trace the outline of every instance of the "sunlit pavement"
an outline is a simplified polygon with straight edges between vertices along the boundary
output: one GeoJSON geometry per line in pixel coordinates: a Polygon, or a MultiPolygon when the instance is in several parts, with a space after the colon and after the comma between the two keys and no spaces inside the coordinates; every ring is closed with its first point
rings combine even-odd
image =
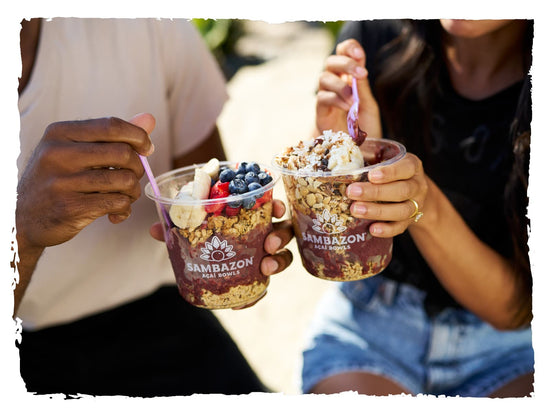
{"type": "MultiPolygon", "coordinates": [[[[315,94],[319,75],[327,55],[332,47],[332,39],[326,31],[304,22],[293,22],[276,24],[261,22],[247,22],[248,34],[238,42],[238,50],[244,54],[255,55],[264,59],[265,63],[241,68],[229,82],[230,100],[224,109],[219,124],[228,158],[235,161],[257,161],[269,165],[274,154],[285,147],[310,136],[314,125],[315,94]]],[[[294,256],[293,264],[283,273],[272,277],[267,296],[253,307],[240,311],[220,310],[214,311],[231,334],[254,369],[267,386],[274,391],[289,394],[298,394],[298,377],[303,335],[319,297],[332,283],[314,278],[303,269],[294,240],[289,246],[294,256]]],[[[275,197],[286,201],[281,181],[275,189],[275,197]]]]}

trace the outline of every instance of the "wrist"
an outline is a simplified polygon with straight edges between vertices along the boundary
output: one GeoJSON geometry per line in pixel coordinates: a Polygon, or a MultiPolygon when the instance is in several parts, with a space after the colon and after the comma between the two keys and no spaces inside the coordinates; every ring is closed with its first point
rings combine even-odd
{"type": "Polygon", "coordinates": [[[422,216],[417,222],[413,222],[409,227],[409,230],[413,232],[417,231],[421,231],[423,232],[437,230],[440,220],[441,203],[445,198],[437,186],[426,175],[427,185],[427,189],[423,204],[418,212],[422,212],[422,216]]]}
{"type": "Polygon", "coordinates": [[[33,245],[18,231],[16,235],[17,245],[17,256],[16,267],[19,278],[14,291],[14,317],[16,314],[19,306],[21,302],[27,287],[30,282],[32,275],[41,256],[45,248],[40,246],[33,245]]]}

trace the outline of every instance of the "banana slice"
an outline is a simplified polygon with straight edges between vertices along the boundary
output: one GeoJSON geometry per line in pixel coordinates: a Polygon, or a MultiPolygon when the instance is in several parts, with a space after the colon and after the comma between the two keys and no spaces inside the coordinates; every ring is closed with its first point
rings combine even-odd
{"type": "MultiPolygon", "coordinates": [[[[188,206],[180,205],[171,205],[169,212],[170,218],[177,227],[185,229],[188,225],[189,218],[191,214],[191,210],[188,206]]],[[[183,186],[178,193],[174,199],[181,200],[192,200],[193,186],[193,182],[189,182],[189,183],[183,186]]]]}
{"type": "Polygon", "coordinates": [[[193,185],[192,195],[195,199],[199,200],[203,199],[207,199],[209,196],[211,185],[211,177],[204,169],[200,168],[195,170],[193,185]]]}
{"type": "Polygon", "coordinates": [[[191,209],[189,218],[187,222],[187,223],[189,230],[193,230],[197,227],[201,225],[205,219],[207,215],[207,213],[204,207],[200,205],[195,205],[188,208],[190,208],[191,209]]]}
{"type": "MultiPolygon", "coordinates": [[[[211,185],[211,176],[202,168],[200,168],[195,171],[192,194],[193,198],[198,200],[203,199],[207,199],[209,196],[211,185]]],[[[191,207],[191,211],[188,222],[188,228],[192,230],[202,224],[207,214],[203,205],[195,205],[191,207]]]]}
{"type": "Polygon", "coordinates": [[[216,158],[211,158],[201,169],[205,172],[211,177],[209,178],[215,179],[218,177],[219,169],[219,160],[216,158]]]}
{"type": "MultiPolygon", "coordinates": [[[[172,205],[169,212],[171,218],[173,223],[180,228],[192,230],[201,225],[206,217],[207,213],[205,209],[202,205],[172,205]]],[[[187,184],[182,187],[176,197],[176,199],[187,200],[195,200],[208,199],[211,185],[211,176],[201,168],[195,169],[194,181],[187,184]]]]}

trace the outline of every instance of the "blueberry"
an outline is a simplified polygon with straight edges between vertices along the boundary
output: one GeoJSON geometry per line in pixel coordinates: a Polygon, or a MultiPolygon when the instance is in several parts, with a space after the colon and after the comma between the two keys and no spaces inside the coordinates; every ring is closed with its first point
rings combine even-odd
{"type": "Polygon", "coordinates": [[[258,182],[259,184],[259,179],[258,175],[254,172],[247,172],[245,176],[244,177],[245,182],[250,185],[250,184],[254,182],[258,182]]]}
{"type": "Polygon", "coordinates": [[[234,178],[235,179],[239,179],[244,180],[245,178],[245,174],[243,173],[239,173],[237,172],[234,178]]]}
{"type": "Polygon", "coordinates": [[[260,172],[258,175],[259,181],[262,186],[264,186],[271,182],[273,178],[268,174],[265,172],[260,172]]]}
{"type": "Polygon", "coordinates": [[[246,165],[246,171],[249,172],[253,172],[256,174],[257,174],[262,171],[261,170],[260,166],[255,162],[251,162],[246,165]]]}
{"type": "Polygon", "coordinates": [[[237,170],[237,174],[238,174],[242,173],[243,175],[246,174],[247,170],[247,162],[241,162],[237,170]]]}
{"type": "MultiPolygon", "coordinates": [[[[237,208],[241,206],[242,204],[242,200],[237,200],[229,201],[228,199],[227,205],[231,207],[232,208],[237,208]]],[[[230,195],[229,200],[231,197],[235,197],[235,195],[230,195]]]]}
{"type": "MultiPolygon", "coordinates": [[[[262,188],[262,185],[258,182],[253,182],[249,184],[248,185],[248,191],[250,192],[255,190],[258,189],[262,188]]],[[[262,193],[255,197],[257,198],[261,197],[262,193]]]]}
{"type": "Polygon", "coordinates": [[[235,194],[241,194],[245,193],[249,190],[248,189],[247,185],[244,180],[234,178],[229,184],[228,188],[230,193],[235,194]]]}
{"type": "Polygon", "coordinates": [[[229,182],[235,178],[236,172],[231,169],[227,168],[223,170],[222,170],[219,175],[219,179],[222,183],[229,182]]]}
{"type": "Polygon", "coordinates": [[[246,209],[250,209],[255,205],[256,201],[257,200],[253,197],[248,197],[243,200],[243,207],[246,209]]]}

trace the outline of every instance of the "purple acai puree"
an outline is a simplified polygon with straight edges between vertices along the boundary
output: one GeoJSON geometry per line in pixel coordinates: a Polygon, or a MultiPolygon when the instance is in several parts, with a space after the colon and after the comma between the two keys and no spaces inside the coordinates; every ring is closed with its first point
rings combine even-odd
{"type": "Polygon", "coordinates": [[[306,215],[293,209],[293,224],[299,249],[303,264],[307,271],[320,278],[338,281],[346,281],[365,278],[379,273],[388,265],[392,257],[392,251],[393,243],[391,238],[376,238],[369,233],[368,228],[372,221],[368,220],[357,219],[342,232],[334,233],[338,229],[333,227],[323,228],[318,225],[318,217],[306,215]]]}
{"type": "MultiPolygon", "coordinates": [[[[259,224],[241,237],[226,236],[219,234],[212,235],[209,239],[194,246],[175,227],[170,230],[167,246],[180,294],[193,305],[201,307],[210,307],[203,301],[203,295],[206,291],[216,295],[221,295],[229,292],[232,287],[250,285],[257,283],[267,286],[269,279],[260,272],[260,262],[267,254],[264,249],[264,240],[272,229],[272,224],[259,224]]],[[[235,302],[231,306],[238,306],[250,301],[252,297],[244,297],[241,302],[235,302]]]]}
{"type": "Polygon", "coordinates": [[[351,183],[368,181],[368,172],[382,162],[386,164],[394,162],[405,156],[406,150],[401,144],[391,140],[366,138],[359,148],[349,136],[342,132],[323,131],[323,135],[308,141],[301,141],[298,145],[288,148],[275,158],[275,164],[280,165],[287,196],[292,210],[292,221],[303,265],[312,275],[325,279],[339,281],[351,281],[366,278],[379,273],[388,265],[392,257],[393,243],[392,238],[375,238],[369,232],[369,226],[373,221],[356,218],[351,215],[350,208],[352,201],[346,194],[347,188],[351,183]]]}

